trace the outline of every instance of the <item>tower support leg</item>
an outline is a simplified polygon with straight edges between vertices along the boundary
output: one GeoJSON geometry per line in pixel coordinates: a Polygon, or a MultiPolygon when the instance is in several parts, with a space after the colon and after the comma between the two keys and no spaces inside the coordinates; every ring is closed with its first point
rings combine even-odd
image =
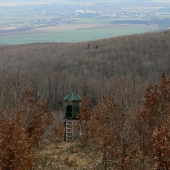
{"type": "Polygon", "coordinates": [[[64,117],[64,140],[66,143],[66,119],[64,117]]]}

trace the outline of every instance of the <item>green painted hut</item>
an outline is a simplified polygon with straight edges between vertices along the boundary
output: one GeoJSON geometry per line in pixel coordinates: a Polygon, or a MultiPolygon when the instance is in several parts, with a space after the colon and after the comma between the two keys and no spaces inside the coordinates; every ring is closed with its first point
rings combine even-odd
{"type": "Polygon", "coordinates": [[[73,119],[77,120],[78,119],[77,117],[80,113],[80,111],[81,99],[79,95],[78,95],[74,92],[72,92],[72,93],[68,95],[64,98],[65,104],[65,119],[73,119]]]}

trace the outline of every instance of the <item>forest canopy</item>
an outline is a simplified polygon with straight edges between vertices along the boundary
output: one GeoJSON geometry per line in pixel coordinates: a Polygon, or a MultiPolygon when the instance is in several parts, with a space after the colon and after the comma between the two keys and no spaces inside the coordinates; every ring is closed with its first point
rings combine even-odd
{"type": "Polygon", "coordinates": [[[118,91],[122,81],[126,80],[129,91],[142,95],[144,90],[148,84],[156,83],[164,72],[168,76],[170,76],[169,70],[170,66],[169,54],[170,52],[170,31],[164,31],[166,32],[151,33],[138,35],[126,36],[79,43],[49,43],[33,44],[10,46],[0,46],[0,104],[1,108],[8,108],[13,101],[18,101],[23,87],[28,86],[32,87],[35,91],[36,96],[42,96],[46,98],[48,107],[49,107],[53,110],[61,110],[63,107],[63,100],[66,95],[73,91],[75,91],[81,96],[89,95],[90,98],[94,103],[98,97],[110,91],[118,91]]]}

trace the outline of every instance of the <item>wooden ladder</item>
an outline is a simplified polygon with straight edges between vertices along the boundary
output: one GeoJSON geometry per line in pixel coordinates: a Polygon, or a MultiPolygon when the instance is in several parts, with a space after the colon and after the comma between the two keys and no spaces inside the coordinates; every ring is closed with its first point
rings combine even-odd
{"type": "Polygon", "coordinates": [[[71,142],[74,141],[74,125],[72,121],[68,120],[66,120],[66,140],[67,142],[71,142]]]}

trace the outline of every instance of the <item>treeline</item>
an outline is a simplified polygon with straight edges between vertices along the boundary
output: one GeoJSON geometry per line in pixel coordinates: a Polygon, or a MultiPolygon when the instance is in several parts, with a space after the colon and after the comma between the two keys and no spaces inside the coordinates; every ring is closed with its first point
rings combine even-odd
{"type": "Polygon", "coordinates": [[[114,24],[138,24],[153,25],[157,25],[161,28],[168,28],[170,25],[169,23],[170,19],[168,18],[164,18],[162,19],[158,18],[154,18],[150,20],[146,19],[148,20],[124,20],[118,21],[120,20],[116,21],[112,21],[109,23],[114,24]]]}
{"type": "Polygon", "coordinates": [[[160,78],[162,73],[164,73],[168,76],[170,76],[169,70],[170,66],[169,54],[170,52],[170,31],[154,33],[120,37],[80,43],[54,43],[34,44],[10,46],[4,46],[0,47],[0,108],[4,110],[10,107],[12,103],[18,101],[23,87],[30,86],[34,89],[36,98],[42,96],[46,98],[47,102],[47,106],[54,110],[59,110],[63,109],[63,100],[66,95],[75,90],[81,97],[88,95],[93,104],[94,104],[100,95],[113,91],[118,92],[121,87],[122,89],[124,82],[126,85],[126,89],[130,94],[136,94],[132,99],[141,98],[147,85],[152,83],[156,83],[160,78]]]}

